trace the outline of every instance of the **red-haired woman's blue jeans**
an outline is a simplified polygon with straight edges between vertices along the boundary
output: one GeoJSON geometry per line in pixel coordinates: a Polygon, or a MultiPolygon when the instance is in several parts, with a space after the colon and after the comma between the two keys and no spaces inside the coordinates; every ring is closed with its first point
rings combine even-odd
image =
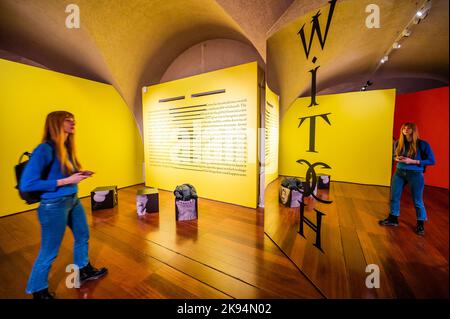
{"type": "Polygon", "coordinates": [[[41,227],[41,245],[39,254],[33,266],[32,271],[27,284],[26,292],[31,293],[39,291],[48,287],[48,276],[53,262],[57,256],[65,233],[66,225],[70,227],[74,236],[74,264],[81,268],[88,264],[88,250],[89,230],[84,209],[79,200],[76,194],[68,196],[51,199],[42,199],[38,211],[38,216],[41,227]]]}
{"type": "Polygon", "coordinates": [[[419,221],[423,221],[427,220],[427,216],[423,201],[424,179],[423,172],[419,171],[399,169],[396,169],[392,179],[391,191],[390,210],[390,214],[394,216],[400,216],[400,203],[401,197],[404,187],[408,184],[410,188],[416,212],[417,220],[419,221]]]}

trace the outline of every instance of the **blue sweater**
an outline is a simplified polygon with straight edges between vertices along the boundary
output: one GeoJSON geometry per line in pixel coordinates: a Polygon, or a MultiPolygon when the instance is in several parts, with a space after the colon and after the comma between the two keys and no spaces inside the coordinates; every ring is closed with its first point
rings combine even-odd
{"type": "Polygon", "coordinates": [[[68,176],[63,174],[60,167],[60,160],[56,157],[53,162],[46,180],[41,179],[42,172],[49,166],[53,159],[54,154],[53,147],[46,143],[42,143],[35,148],[30,159],[23,172],[21,178],[19,185],[21,191],[25,192],[42,191],[41,198],[46,199],[56,198],[69,195],[76,193],[78,189],[77,184],[71,184],[58,187],[57,184],[57,180],[62,179],[68,176]]]}
{"type": "MultiPolygon", "coordinates": [[[[434,165],[435,163],[435,158],[432,150],[428,142],[422,140],[418,140],[418,144],[417,153],[413,159],[421,161],[419,165],[413,164],[409,164],[397,162],[397,167],[398,169],[418,171],[423,171],[425,166],[434,165]]],[[[405,143],[405,147],[402,156],[407,157],[407,155],[410,145],[406,140],[405,143]]],[[[394,159],[395,157],[395,150],[396,144],[394,147],[394,159]]]]}

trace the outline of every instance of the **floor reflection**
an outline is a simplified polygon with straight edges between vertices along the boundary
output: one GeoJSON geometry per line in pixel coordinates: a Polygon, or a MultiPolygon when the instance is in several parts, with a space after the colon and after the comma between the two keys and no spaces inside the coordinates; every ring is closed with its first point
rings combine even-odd
{"type": "MultiPolygon", "coordinates": [[[[300,209],[287,207],[279,203],[279,192],[282,178],[280,177],[266,187],[265,216],[265,232],[314,284],[326,296],[332,298],[399,298],[405,295],[398,293],[396,286],[412,291],[410,296],[433,297],[448,297],[448,273],[438,270],[443,267],[448,270],[448,255],[442,255],[441,243],[433,239],[434,235],[419,237],[413,232],[410,223],[406,221],[394,229],[380,227],[377,221],[385,216],[389,208],[389,188],[385,187],[332,182],[330,189],[318,189],[317,198],[334,201],[330,204],[324,204],[311,197],[305,199],[304,215],[310,222],[303,224],[304,237],[299,235],[300,217],[300,209]],[[367,264],[376,264],[382,269],[401,269],[399,275],[381,274],[385,285],[376,290],[366,287],[365,281],[367,276],[366,270],[367,264]],[[317,231],[317,211],[323,212],[320,236],[322,251],[315,247],[317,231]],[[436,276],[432,288],[422,289],[418,288],[427,286],[427,280],[424,274],[431,272],[436,276]],[[405,263],[413,260],[428,267],[406,268],[405,263]],[[427,254],[416,254],[425,247],[427,254]],[[403,277],[410,278],[406,282],[403,277]]],[[[429,196],[425,198],[426,206],[434,208],[434,218],[440,222],[428,223],[435,233],[448,237],[448,199],[448,195],[442,196],[440,191],[430,188],[428,192],[429,196]],[[440,200],[433,200],[434,196],[440,200]]],[[[410,199],[404,196],[402,200],[402,215],[407,220],[415,218],[414,206],[409,203],[410,199]]],[[[448,251],[448,239],[445,243],[448,251]]]]}

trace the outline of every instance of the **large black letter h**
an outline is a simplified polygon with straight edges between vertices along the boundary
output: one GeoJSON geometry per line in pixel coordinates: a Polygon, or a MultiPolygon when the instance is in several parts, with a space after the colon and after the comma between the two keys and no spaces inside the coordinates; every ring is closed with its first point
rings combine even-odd
{"type": "Polygon", "coordinates": [[[300,203],[300,220],[299,233],[302,237],[306,238],[304,235],[304,226],[303,228],[304,223],[308,226],[315,232],[316,232],[316,240],[314,246],[323,252],[322,248],[321,247],[321,230],[322,216],[326,215],[316,209],[313,210],[316,212],[316,216],[317,224],[315,224],[309,220],[309,219],[304,216],[304,206],[303,199],[300,203]]]}

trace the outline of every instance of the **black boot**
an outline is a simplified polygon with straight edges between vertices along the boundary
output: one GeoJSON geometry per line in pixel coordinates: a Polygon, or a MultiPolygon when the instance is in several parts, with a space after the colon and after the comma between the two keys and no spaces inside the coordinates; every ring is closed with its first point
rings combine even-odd
{"type": "Polygon", "coordinates": [[[36,300],[44,300],[55,299],[55,294],[48,291],[48,288],[46,288],[44,289],[33,293],[33,299],[36,300]]]}
{"type": "Polygon", "coordinates": [[[86,266],[80,269],[80,285],[82,285],[88,281],[93,280],[95,280],[103,276],[107,273],[107,269],[106,268],[102,268],[98,269],[93,267],[89,262],[86,266]]]}
{"type": "Polygon", "coordinates": [[[379,224],[383,226],[398,226],[398,217],[390,214],[387,218],[379,221],[379,224]]]}
{"type": "Polygon", "coordinates": [[[417,221],[416,232],[419,235],[423,236],[425,233],[424,226],[424,222],[422,221],[417,221]]]}

